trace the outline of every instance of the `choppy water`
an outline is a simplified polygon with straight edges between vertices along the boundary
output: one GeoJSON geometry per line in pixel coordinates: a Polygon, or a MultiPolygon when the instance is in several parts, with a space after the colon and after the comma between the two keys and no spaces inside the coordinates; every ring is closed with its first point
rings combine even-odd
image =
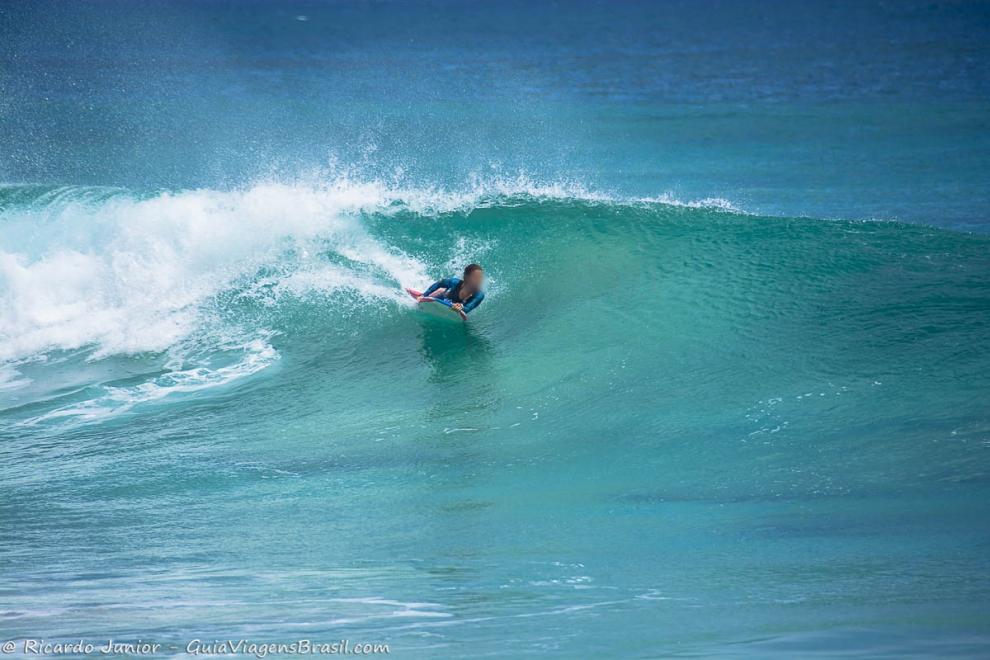
{"type": "Polygon", "coordinates": [[[557,6],[116,4],[4,7],[0,174],[0,381],[0,637],[150,639],[182,646],[190,639],[385,641],[395,657],[554,656],[981,656],[989,648],[990,240],[986,233],[986,8],[973,4],[764,6],[711,3],[703,24],[692,5],[557,6]],[[481,261],[490,275],[489,297],[465,326],[421,318],[400,290],[455,271],[468,261],[481,261]],[[824,42],[825,24],[849,28],[824,42]],[[703,41],[677,36],[690,24],[703,41]],[[778,30],[780,42],[751,41],[778,30]]]}

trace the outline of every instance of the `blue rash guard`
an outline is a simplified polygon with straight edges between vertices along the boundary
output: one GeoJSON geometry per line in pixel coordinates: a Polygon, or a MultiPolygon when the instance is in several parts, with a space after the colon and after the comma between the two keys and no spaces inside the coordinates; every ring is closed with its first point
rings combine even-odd
{"type": "Polygon", "coordinates": [[[483,300],[485,296],[483,291],[476,292],[465,301],[460,301],[460,289],[463,283],[460,278],[452,277],[439,280],[432,285],[421,295],[425,297],[430,295],[439,288],[445,288],[444,293],[439,297],[454,303],[461,302],[463,306],[463,312],[466,314],[476,308],[483,300]]]}

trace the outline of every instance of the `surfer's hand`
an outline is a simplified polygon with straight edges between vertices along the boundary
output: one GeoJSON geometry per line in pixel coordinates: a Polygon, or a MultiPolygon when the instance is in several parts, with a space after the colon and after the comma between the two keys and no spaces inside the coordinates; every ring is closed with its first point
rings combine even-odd
{"type": "Polygon", "coordinates": [[[462,311],[463,307],[464,306],[460,303],[453,303],[452,308],[458,311],[462,311]]]}

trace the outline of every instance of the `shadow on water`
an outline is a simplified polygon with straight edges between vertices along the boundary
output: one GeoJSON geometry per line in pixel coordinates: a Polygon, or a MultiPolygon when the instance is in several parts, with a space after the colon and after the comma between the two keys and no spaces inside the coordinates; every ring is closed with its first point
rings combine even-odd
{"type": "Polygon", "coordinates": [[[430,368],[428,382],[442,390],[437,400],[438,412],[455,415],[474,412],[492,407],[496,403],[495,372],[495,348],[489,339],[469,323],[451,323],[447,321],[429,319],[422,324],[420,353],[430,368]]]}
{"type": "Polygon", "coordinates": [[[488,339],[469,323],[453,323],[448,321],[428,319],[423,323],[420,335],[421,345],[420,351],[431,369],[430,383],[458,385],[468,381],[489,380],[494,363],[493,345],[488,339]]]}

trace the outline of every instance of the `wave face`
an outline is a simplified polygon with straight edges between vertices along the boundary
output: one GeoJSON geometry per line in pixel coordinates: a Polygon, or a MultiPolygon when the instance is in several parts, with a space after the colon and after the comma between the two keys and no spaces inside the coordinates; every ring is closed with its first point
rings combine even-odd
{"type": "Polygon", "coordinates": [[[613,650],[643,639],[660,649],[724,653],[707,639],[742,640],[758,626],[767,635],[742,647],[759,656],[822,644],[891,644],[888,625],[907,609],[922,631],[899,639],[907,649],[926,639],[935,654],[969,649],[952,633],[983,610],[990,594],[985,547],[990,431],[985,395],[990,386],[990,238],[913,225],[763,217],[741,213],[721,200],[620,199],[567,184],[541,185],[524,178],[485,181],[454,191],[343,179],[313,183],[262,183],[241,189],[140,194],[111,188],[10,186],[0,189],[0,427],[5,522],[21,534],[5,542],[3,562],[20,583],[1,612],[7,636],[70,636],[96,629],[125,638],[153,618],[170,638],[246,635],[277,606],[286,625],[265,624],[263,634],[383,640],[422,654],[472,638],[479,652],[526,653],[543,637],[565,656],[590,635],[613,650]],[[471,260],[483,263],[490,279],[487,299],[464,327],[422,319],[400,290],[455,272],[471,260]],[[854,631],[808,642],[802,630],[854,631]]]}

